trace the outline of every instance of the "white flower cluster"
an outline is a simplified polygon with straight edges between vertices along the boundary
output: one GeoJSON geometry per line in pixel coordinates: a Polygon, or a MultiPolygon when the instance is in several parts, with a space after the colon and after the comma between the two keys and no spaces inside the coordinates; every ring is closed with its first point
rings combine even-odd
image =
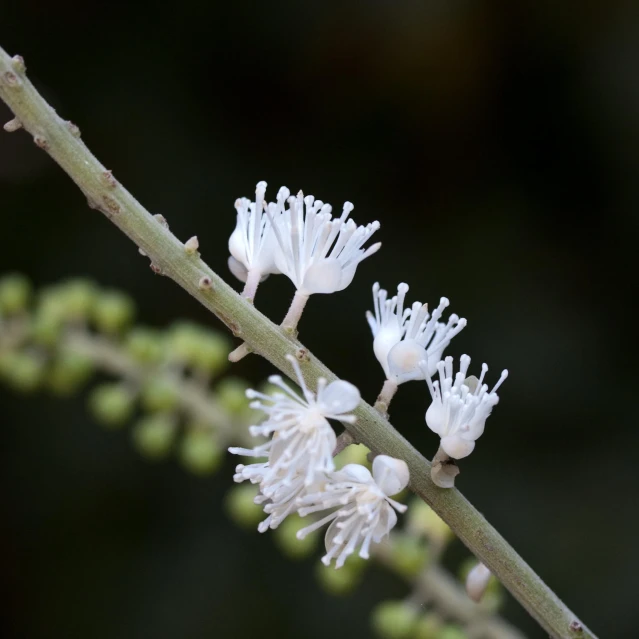
{"type": "Polygon", "coordinates": [[[378,243],[365,249],[361,248],[380,226],[377,221],[361,227],[348,217],[354,206],[346,201],[341,217],[333,219],[331,206],[309,195],[305,197],[301,191],[292,198],[286,186],[279,189],[276,202],[267,203],[265,199],[266,181],[257,183],[255,203],[243,198],[236,200],[237,220],[236,227],[229,240],[229,268],[234,275],[244,282],[251,280],[258,282],[271,274],[283,273],[290,278],[299,293],[306,296],[317,293],[331,293],[345,289],[352,281],[359,263],[379,249],[382,244],[378,243]]]}
{"type": "Polygon", "coordinates": [[[272,376],[268,380],[282,391],[268,395],[251,390],[246,393],[251,400],[251,407],[263,411],[268,418],[261,424],[250,428],[251,436],[271,438],[253,449],[229,448],[231,453],[252,457],[267,458],[264,462],[236,466],[235,482],[249,481],[261,487],[256,503],[263,504],[267,516],[257,528],[261,532],[276,528],[290,513],[297,512],[302,516],[331,509],[331,513],[298,532],[299,538],[331,521],[326,537],[326,554],[322,560],[328,566],[335,557],[337,568],[360,546],[360,556],[367,559],[371,542],[379,543],[397,522],[395,511],[403,512],[406,507],[389,498],[407,487],[409,475],[405,462],[383,455],[374,458],[372,475],[363,465],[351,464],[336,472],[333,459],[336,437],[328,419],[351,423],[356,419],[350,412],[360,403],[360,394],[356,387],[346,381],[338,380],[327,384],[325,379],[318,379],[316,394],[305,385],[298,362],[289,355],[302,391],[301,396],[284,383],[280,376],[272,376]]]}
{"type": "Polygon", "coordinates": [[[460,361],[460,370],[453,379],[453,358],[449,357],[442,361],[443,352],[450,342],[467,324],[467,320],[452,313],[446,322],[439,321],[450,301],[442,296],[438,307],[430,315],[427,305],[416,302],[409,308],[404,308],[405,297],[410,287],[404,283],[399,284],[396,295],[389,299],[387,292],[376,283],[373,287],[374,313],[367,312],[366,316],[373,335],[373,350],[387,377],[394,387],[407,381],[425,379],[433,401],[426,413],[426,422],[430,429],[441,437],[441,446],[445,453],[454,459],[460,459],[470,454],[474,448],[476,439],[483,433],[485,422],[494,405],[498,403],[497,389],[509,374],[505,369],[491,393],[483,380],[488,368],[484,363],[480,378],[466,376],[471,358],[464,354],[460,361]],[[440,381],[431,382],[431,377],[439,371],[440,381]]]}
{"type": "MultiPolygon", "coordinates": [[[[273,396],[248,390],[251,406],[264,412],[267,420],[250,428],[251,435],[263,439],[254,449],[230,448],[233,454],[266,459],[256,463],[238,465],[234,479],[238,482],[247,480],[260,486],[255,502],[262,505],[267,517],[257,526],[261,532],[278,527],[287,516],[296,512],[301,516],[330,511],[298,532],[299,539],[329,522],[324,563],[339,566],[359,547],[360,556],[367,559],[371,543],[379,543],[391,530],[406,507],[390,498],[408,486],[409,474],[406,462],[380,454],[373,460],[372,473],[362,465],[350,464],[336,471],[333,456],[337,440],[329,419],[351,424],[356,419],[351,413],[361,401],[358,389],[342,379],[329,383],[320,377],[315,393],[306,386],[297,359],[288,355],[303,394],[299,395],[276,375],[268,380],[280,389],[273,396]]],[[[229,240],[231,271],[246,284],[243,295],[252,300],[258,283],[272,273],[284,273],[296,286],[296,294],[283,326],[294,329],[306,301],[311,294],[341,291],[351,283],[360,262],[380,249],[380,243],[362,248],[379,226],[378,221],[361,227],[348,218],[354,206],[346,201],[341,217],[333,219],[330,205],[301,193],[291,198],[288,188],[280,188],[275,203],[265,201],[266,182],[257,184],[255,203],[243,198],[236,201],[237,225],[229,240]]],[[[470,359],[466,354],[461,357],[459,371],[453,376],[453,359],[442,355],[452,340],[466,325],[466,320],[454,314],[442,319],[450,301],[444,296],[432,312],[420,301],[405,307],[408,285],[402,282],[392,297],[377,283],[373,286],[374,312],[366,315],[373,334],[373,348],[387,378],[378,405],[385,408],[401,383],[425,379],[433,401],[425,414],[427,426],[441,437],[441,449],[451,458],[460,459],[471,453],[498,398],[496,391],[508,375],[505,370],[491,392],[483,381],[488,367],[483,363],[480,379],[467,375],[470,359]],[[430,380],[438,371],[439,381],[430,380]]]]}

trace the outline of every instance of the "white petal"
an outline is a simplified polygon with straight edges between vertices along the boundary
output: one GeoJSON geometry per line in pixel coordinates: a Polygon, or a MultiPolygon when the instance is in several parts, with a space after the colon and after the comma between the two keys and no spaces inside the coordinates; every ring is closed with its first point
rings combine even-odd
{"type": "Polygon", "coordinates": [[[378,486],[386,495],[391,496],[396,494],[405,488],[408,484],[410,477],[407,465],[403,460],[396,459],[385,455],[378,455],[373,462],[373,476],[378,486]]]}
{"type": "Polygon", "coordinates": [[[410,339],[401,341],[392,348],[388,355],[388,359],[389,371],[392,376],[396,377],[402,381],[407,381],[410,379],[419,379],[423,377],[423,373],[419,367],[420,362],[427,359],[427,355],[425,349],[414,340],[410,339]]]}
{"type": "Polygon", "coordinates": [[[328,294],[340,290],[340,284],[342,273],[342,269],[337,259],[333,258],[324,258],[313,263],[307,270],[303,279],[302,288],[307,294],[328,294]]]}
{"type": "Polygon", "coordinates": [[[332,414],[339,414],[348,412],[354,410],[358,405],[361,398],[359,390],[352,384],[343,380],[337,380],[329,384],[323,391],[318,399],[327,410],[332,414]]]}
{"type": "Polygon", "coordinates": [[[445,453],[454,459],[461,459],[469,455],[473,450],[476,442],[462,439],[459,435],[452,435],[441,438],[441,446],[445,453]]]}

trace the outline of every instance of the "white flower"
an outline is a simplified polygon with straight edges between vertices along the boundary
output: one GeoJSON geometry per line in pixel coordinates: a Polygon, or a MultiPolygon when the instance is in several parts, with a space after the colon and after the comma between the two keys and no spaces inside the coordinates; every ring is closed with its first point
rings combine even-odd
{"type": "Polygon", "coordinates": [[[338,219],[332,219],[332,207],[310,195],[305,197],[300,191],[297,196],[288,199],[289,207],[280,215],[273,215],[272,219],[280,250],[276,253],[275,262],[278,269],[290,278],[299,293],[306,296],[317,293],[331,293],[342,290],[350,284],[359,263],[379,249],[381,242],[364,249],[363,245],[380,226],[377,221],[365,226],[359,226],[347,217],[354,207],[349,201],[344,204],[342,216],[338,219]]]}
{"type": "Polygon", "coordinates": [[[241,464],[236,467],[235,482],[247,480],[260,485],[260,494],[255,503],[268,502],[264,510],[270,515],[260,526],[259,531],[277,527],[284,517],[295,509],[295,500],[301,493],[334,469],[333,454],[337,438],[327,419],[334,419],[352,424],[356,418],[349,413],[359,404],[360,396],[358,389],[347,381],[337,380],[328,384],[324,378],[318,378],[316,395],[309,390],[304,382],[298,362],[292,355],[286,357],[293,365],[303,396],[298,394],[285,384],[280,376],[270,376],[269,381],[285,392],[268,395],[250,389],[246,395],[253,400],[250,407],[262,410],[268,417],[260,426],[251,426],[249,432],[256,437],[273,435],[270,440],[252,449],[238,448],[228,448],[231,453],[253,457],[267,457],[269,461],[246,465],[241,464]]]}
{"type": "MultiPolygon", "coordinates": [[[[269,216],[265,213],[266,205],[264,200],[267,183],[262,181],[257,184],[255,202],[251,202],[246,198],[236,199],[235,206],[237,213],[236,227],[229,239],[229,250],[231,254],[228,261],[229,270],[241,281],[246,282],[250,273],[258,280],[263,280],[270,274],[275,274],[280,272],[275,263],[275,253],[278,247],[269,216]]],[[[278,193],[277,202],[269,205],[272,216],[277,216],[284,208],[284,204],[291,192],[283,186],[278,193]]]]}
{"type": "MultiPolygon", "coordinates": [[[[463,354],[460,360],[460,369],[453,380],[453,357],[448,357],[437,364],[440,381],[432,381],[429,374],[425,376],[433,401],[425,414],[427,426],[441,437],[441,446],[445,453],[454,459],[461,459],[469,455],[475,447],[475,442],[483,433],[486,420],[499,400],[496,391],[509,374],[505,369],[490,393],[483,380],[488,368],[486,364],[482,364],[482,371],[479,380],[475,376],[467,377],[467,371],[471,360],[469,356],[463,354]]],[[[426,362],[422,362],[422,367],[426,369],[426,362]]]]}
{"type": "Polygon", "coordinates": [[[466,319],[453,314],[446,323],[439,321],[449,303],[447,298],[441,297],[439,306],[429,315],[427,305],[416,302],[409,308],[404,309],[405,296],[409,288],[404,282],[399,285],[397,294],[389,299],[387,291],[380,288],[379,282],[373,285],[374,313],[367,312],[366,316],[374,337],[373,346],[375,354],[388,379],[398,384],[411,380],[424,379],[425,372],[420,366],[421,361],[428,361],[427,374],[432,376],[435,372],[444,350],[450,342],[467,324],[466,319]]]}
{"type": "Polygon", "coordinates": [[[387,535],[397,522],[396,511],[405,512],[406,506],[389,498],[407,487],[410,473],[405,462],[385,455],[379,455],[373,460],[373,475],[363,466],[353,463],[327,476],[327,480],[318,491],[298,498],[300,516],[336,507],[333,512],[298,532],[297,537],[301,539],[326,523],[332,522],[327,531],[325,541],[327,553],[321,560],[327,566],[336,556],[336,568],[342,567],[346,559],[361,544],[359,556],[367,560],[371,542],[378,543],[387,535]]]}

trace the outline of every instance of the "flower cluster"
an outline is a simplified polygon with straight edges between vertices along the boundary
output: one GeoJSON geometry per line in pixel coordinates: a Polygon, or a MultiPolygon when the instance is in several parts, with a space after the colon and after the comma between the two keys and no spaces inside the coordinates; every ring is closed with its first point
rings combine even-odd
{"type": "Polygon", "coordinates": [[[455,459],[460,459],[470,454],[474,448],[476,439],[483,433],[485,422],[494,405],[498,403],[497,389],[506,378],[509,371],[504,370],[498,382],[490,393],[483,380],[488,367],[483,363],[480,379],[466,376],[471,359],[466,355],[461,356],[460,369],[453,383],[452,372],[452,356],[442,361],[443,352],[453,339],[467,324],[467,320],[452,313],[446,322],[440,321],[450,301],[442,296],[438,307],[430,314],[427,305],[416,301],[410,308],[405,308],[405,298],[409,288],[405,283],[399,284],[396,295],[389,299],[387,292],[377,282],[373,287],[374,313],[367,312],[366,316],[373,335],[373,350],[394,390],[398,385],[411,380],[426,380],[433,401],[425,416],[428,427],[441,437],[441,446],[445,453],[455,459]],[[438,370],[441,382],[432,382],[431,378],[438,370]]]}
{"type": "MultiPolygon", "coordinates": [[[[231,453],[263,459],[255,463],[237,465],[234,480],[259,484],[258,502],[267,516],[257,527],[261,532],[278,527],[287,516],[295,512],[301,516],[330,511],[298,532],[299,539],[330,522],[326,537],[325,565],[334,560],[337,568],[359,547],[360,556],[367,559],[371,543],[379,543],[391,530],[405,507],[391,498],[409,484],[407,463],[381,454],[374,459],[372,473],[366,467],[352,463],[336,471],[333,458],[337,440],[329,419],[351,424],[361,395],[355,386],[341,379],[330,383],[320,377],[315,393],[307,387],[296,359],[288,355],[302,392],[301,396],[275,375],[268,380],[279,389],[271,395],[249,390],[250,406],[266,414],[265,422],[250,427],[250,434],[262,440],[255,448],[230,448],[231,453]]],[[[231,271],[246,284],[243,295],[252,300],[259,282],[272,273],[286,274],[296,287],[296,295],[282,326],[294,330],[309,295],[341,291],[351,283],[360,262],[380,249],[379,243],[363,247],[379,226],[378,221],[361,227],[348,218],[354,206],[346,201],[340,218],[333,218],[331,206],[309,195],[291,196],[288,188],[280,188],[275,203],[265,201],[266,182],[257,184],[255,203],[243,198],[236,201],[237,225],[229,240],[231,271]]],[[[365,314],[373,335],[373,350],[387,378],[377,406],[384,413],[398,386],[410,380],[425,380],[433,400],[424,417],[429,428],[441,437],[440,451],[457,460],[471,454],[494,405],[498,402],[497,390],[508,374],[505,370],[491,392],[483,381],[488,367],[483,363],[480,379],[467,375],[471,358],[463,354],[458,372],[453,376],[453,357],[442,358],[452,339],[465,328],[467,321],[455,314],[443,318],[450,301],[443,296],[433,310],[420,302],[406,306],[407,284],[401,283],[392,297],[376,282],[373,287],[374,311],[365,314]],[[430,379],[438,372],[440,381],[430,379]]],[[[239,359],[242,346],[233,359],[239,359]]]]}
{"type": "Polygon", "coordinates": [[[332,454],[336,444],[336,437],[328,419],[350,424],[356,419],[351,413],[361,401],[357,387],[340,379],[329,383],[323,377],[318,380],[316,393],[311,392],[304,381],[298,362],[289,354],[288,359],[294,368],[302,393],[297,395],[279,376],[271,376],[268,380],[280,390],[269,396],[250,389],[246,395],[253,400],[250,407],[263,411],[267,417],[264,423],[250,427],[251,436],[271,438],[252,449],[230,448],[230,453],[267,459],[263,462],[237,465],[235,482],[249,481],[261,487],[255,503],[263,504],[267,516],[257,528],[261,532],[278,527],[289,514],[297,512],[302,516],[321,511],[334,509],[331,513],[299,532],[300,538],[332,520],[326,536],[327,552],[323,560],[328,566],[334,557],[338,568],[361,545],[360,556],[367,558],[371,542],[377,543],[391,531],[397,520],[394,509],[403,512],[406,508],[389,497],[406,488],[410,476],[405,462],[382,455],[375,458],[372,475],[363,465],[351,464],[336,472],[332,454]]]}
{"type": "Polygon", "coordinates": [[[266,182],[257,183],[255,203],[243,198],[236,200],[237,222],[229,241],[229,268],[236,277],[250,286],[252,294],[258,282],[271,274],[282,273],[291,279],[299,294],[306,296],[317,293],[331,293],[345,289],[352,281],[359,263],[379,249],[382,244],[378,243],[364,249],[363,246],[380,226],[376,221],[365,226],[358,226],[349,216],[354,207],[352,203],[346,201],[340,218],[332,218],[332,207],[311,195],[305,197],[301,191],[294,197],[286,187],[279,188],[276,202],[266,203],[265,198],[266,182]]]}

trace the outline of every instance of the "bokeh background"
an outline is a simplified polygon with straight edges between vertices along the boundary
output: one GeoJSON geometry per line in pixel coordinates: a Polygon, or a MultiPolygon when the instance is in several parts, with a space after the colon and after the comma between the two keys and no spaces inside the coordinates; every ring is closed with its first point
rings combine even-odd
{"type": "MultiPolygon", "coordinates": [[[[353,200],[357,222],[381,221],[382,251],[362,264],[349,290],[312,299],[301,325],[301,339],[339,375],[356,383],[371,401],[383,383],[364,316],[373,280],[393,289],[400,280],[410,282],[412,299],[433,302],[444,294],[470,323],[447,352],[511,371],[486,434],[463,466],[460,489],[593,629],[608,638],[636,637],[639,560],[637,384],[634,316],[639,180],[639,21],[638,3],[616,0],[481,2],[462,0],[243,3],[193,0],[125,5],[24,0],[2,2],[1,45],[25,57],[30,77],[64,117],[77,122],[89,147],[152,212],[164,214],[179,237],[199,236],[203,256],[216,271],[226,273],[227,239],[236,219],[232,203],[264,178],[273,196],[282,183],[335,204],[353,200]]],[[[403,595],[403,586],[380,569],[349,599],[330,598],[313,581],[313,562],[289,563],[266,536],[244,532],[230,523],[221,509],[222,496],[231,483],[233,460],[214,479],[193,478],[172,461],[153,465],[133,450],[127,432],[107,433],[93,423],[81,397],[65,402],[44,394],[23,398],[0,388],[2,439],[0,470],[2,623],[13,638],[207,639],[211,637],[369,637],[369,612],[377,601],[403,595]]],[[[81,273],[135,296],[143,323],[161,327],[180,317],[221,326],[171,281],[154,275],[132,244],[86,201],[69,179],[22,133],[0,135],[0,272],[19,269],[41,285],[81,273]]],[[[392,408],[393,423],[426,454],[434,454],[437,440],[424,425],[425,384],[403,386],[392,408]]],[[[275,320],[284,315],[293,288],[285,278],[272,278],[259,290],[258,307],[275,320]]],[[[515,601],[509,602],[504,613],[532,638],[545,636],[515,601]]],[[[235,370],[256,383],[272,371],[253,356],[235,370]]]]}

